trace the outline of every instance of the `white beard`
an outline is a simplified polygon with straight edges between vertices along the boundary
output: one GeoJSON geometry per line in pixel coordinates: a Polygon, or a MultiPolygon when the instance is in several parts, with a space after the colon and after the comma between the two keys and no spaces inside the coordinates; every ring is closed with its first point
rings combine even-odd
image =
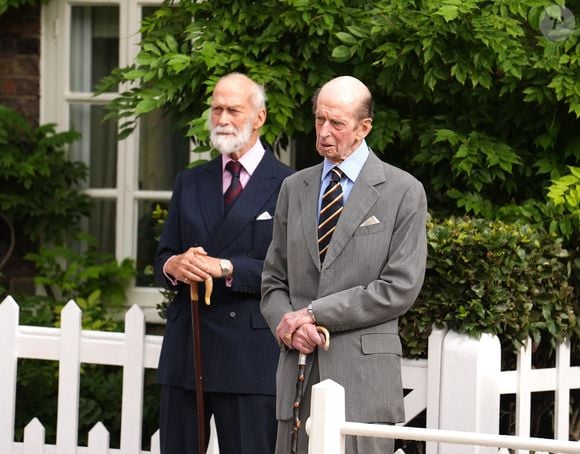
{"type": "Polygon", "coordinates": [[[244,126],[242,130],[238,131],[232,126],[218,126],[212,127],[210,124],[210,139],[211,143],[221,154],[228,155],[238,151],[246,145],[250,139],[252,132],[252,122],[250,119],[244,126]]]}

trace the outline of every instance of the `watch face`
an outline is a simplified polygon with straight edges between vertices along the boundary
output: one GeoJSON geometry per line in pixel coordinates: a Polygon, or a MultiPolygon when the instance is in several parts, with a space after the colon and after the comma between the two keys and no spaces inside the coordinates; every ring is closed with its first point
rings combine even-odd
{"type": "Polygon", "coordinates": [[[223,260],[220,262],[220,266],[222,273],[222,275],[226,276],[227,275],[230,273],[230,268],[229,263],[227,260],[223,260]]]}

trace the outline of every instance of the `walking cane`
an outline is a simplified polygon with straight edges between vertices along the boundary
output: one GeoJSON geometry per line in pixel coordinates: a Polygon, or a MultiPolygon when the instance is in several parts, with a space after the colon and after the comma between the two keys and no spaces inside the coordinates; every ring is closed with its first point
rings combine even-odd
{"type": "MultiPolygon", "coordinates": [[[[192,332],[193,350],[195,374],[196,411],[197,417],[198,449],[198,454],[204,454],[206,449],[206,441],[203,387],[203,381],[200,336],[200,328],[199,299],[198,282],[194,281],[190,285],[190,293],[192,320],[192,332]]],[[[210,299],[213,286],[213,282],[210,276],[205,282],[206,286],[205,301],[206,305],[210,305],[210,299]]]]}
{"type": "MultiPolygon", "coordinates": [[[[302,424],[300,417],[300,408],[304,390],[303,392],[305,377],[305,368],[307,355],[303,353],[299,353],[298,366],[298,375],[296,385],[296,392],[293,406],[294,426],[291,431],[291,454],[297,454],[298,433],[302,424]]],[[[317,331],[322,334],[325,340],[323,347],[324,350],[328,350],[330,341],[330,335],[328,330],[321,326],[316,326],[317,331]]]]}

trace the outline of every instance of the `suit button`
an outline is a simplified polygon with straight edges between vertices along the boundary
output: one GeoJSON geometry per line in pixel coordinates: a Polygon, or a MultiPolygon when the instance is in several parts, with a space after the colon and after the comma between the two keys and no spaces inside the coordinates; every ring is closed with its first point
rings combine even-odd
{"type": "Polygon", "coordinates": [[[231,318],[235,318],[237,314],[235,314],[237,313],[233,311],[229,313],[229,317],[231,318]]]}

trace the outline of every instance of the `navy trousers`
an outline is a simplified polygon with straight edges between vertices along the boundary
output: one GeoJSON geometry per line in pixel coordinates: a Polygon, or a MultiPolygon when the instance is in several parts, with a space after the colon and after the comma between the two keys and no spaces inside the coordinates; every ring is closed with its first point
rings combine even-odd
{"type": "MultiPolygon", "coordinates": [[[[276,439],[275,396],[247,394],[204,393],[206,440],[209,440],[209,420],[213,414],[216,425],[220,454],[274,454],[276,439]]],[[[160,407],[160,442],[161,454],[198,454],[196,400],[195,392],[175,387],[162,385],[160,407]]]]}

